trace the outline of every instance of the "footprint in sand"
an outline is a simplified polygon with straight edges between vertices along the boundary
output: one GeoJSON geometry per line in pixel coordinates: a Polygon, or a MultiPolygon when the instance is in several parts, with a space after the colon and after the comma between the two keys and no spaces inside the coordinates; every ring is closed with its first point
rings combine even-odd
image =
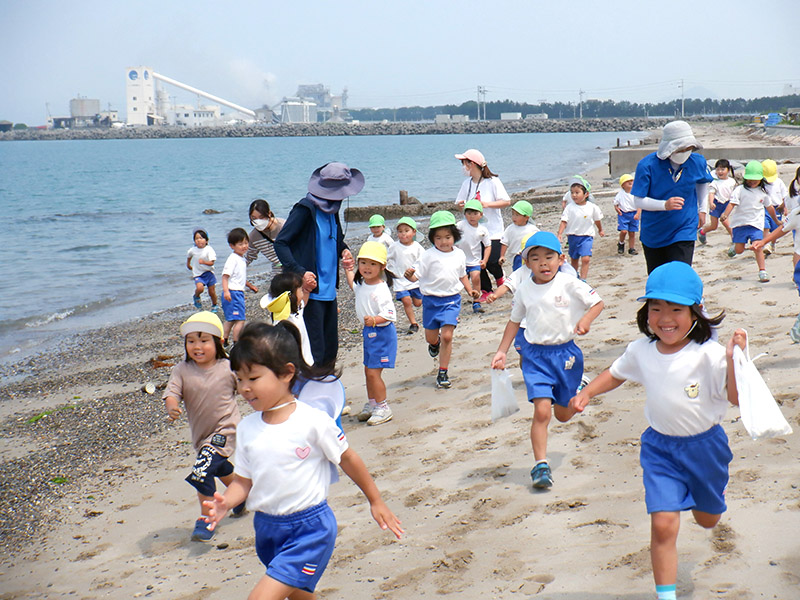
{"type": "Polygon", "coordinates": [[[732,528],[726,523],[720,523],[712,529],[712,536],[711,540],[712,546],[717,553],[722,554],[732,554],[736,552],[736,544],[735,542],[736,534],[732,528]]]}

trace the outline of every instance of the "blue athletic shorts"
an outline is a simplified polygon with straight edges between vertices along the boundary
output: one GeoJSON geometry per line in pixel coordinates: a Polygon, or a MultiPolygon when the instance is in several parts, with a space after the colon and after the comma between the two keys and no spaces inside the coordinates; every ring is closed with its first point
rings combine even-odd
{"type": "Polygon", "coordinates": [[[363,363],[365,367],[374,369],[385,368],[394,368],[397,351],[397,336],[395,324],[390,322],[387,326],[364,327],[362,331],[363,343],[363,363]]]}
{"type": "Polygon", "coordinates": [[[524,337],[525,332],[525,328],[520,327],[514,339],[513,343],[516,350],[521,357],[521,349],[523,344],[527,343],[524,337]]]}
{"type": "Polygon", "coordinates": [[[230,303],[226,301],[223,293],[221,303],[226,321],[245,321],[245,309],[244,292],[240,290],[230,290],[231,299],[230,303]]]}
{"type": "Polygon", "coordinates": [[[255,544],[258,557],[267,568],[266,572],[269,577],[287,585],[313,593],[315,588],[325,569],[333,552],[337,531],[337,523],[333,513],[325,501],[321,503],[299,512],[287,515],[272,515],[261,512],[255,512],[253,523],[255,531],[255,544]]]}
{"type": "Polygon", "coordinates": [[[395,296],[398,301],[405,297],[410,297],[414,299],[422,300],[422,295],[420,290],[417,286],[417,288],[413,288],[408,290],[397,291],[395,296]]]}
{"type": "Polygon", "coordinates": [[[480,265],[468,266],[470,265],[466,266],[466,272],[467,274],[478,271],[478,273],[481,269],[480,265]]]}
{"type": "MultiPolygon", "coordinates": [[[[191,485],[201,494],[205,496],[212,496],[216,490],[216,485],[215,478],[220,477],[225,477],[232,474],[234,470],[233,466],[227,458],[219,454],[215,448],[211,446],[204,446],[200,450],[197,456],[191,472],[185,479],[191,485]]],[[[222,445],[225,445],[225,436],[222,436],[222,445]]]]}
{"type": "Polygon", "coordinates": [[[450,325],[457,326],[461,307],[461,294],[454,294],[456,295],[441,297],[435,296],[423,295],[422,313],[423,329],[438,330],[444,325],[450,325]]]}
{"type": "Polygon", "coordinates": [[[781,225],[773,219],[770,214],[765,211],[765,218],[764,229],[768,229],[770,232],[774,230],[781,225]]]}
{"type": "Polygon", "coordinates": [[[576,259],[582,256],[592,256],[593,236],[588,236],[568,235],[568,252],[571,259],[576,259]]]}
{"type": "Polygon", "coordinates": [[[755,227],[748,225],[736,227],[732,228],[732,241],[735,243],[746,243],[763,239],[763,231],[755,227]]]}
{"type": "Polygon", "coordinates": [[[521,268],[522,264],[522,259],[520,254],[516,254],[513,258],[512,265],[512,271],[516,271],[517,269],[521,268]]]}
{"type": "Polygon", "coordinates": [[[204,271],[200,276],[194,277],[195,282],[199,282],[208,287],[216,285],[217,281],[213,271],[204,271]]]}
{"type": "Polygon", "coordinates": [[[617,216],[618,227],[617,228],[618,231],[639,232],[639,225],[640,221],[634,218],[637,211],[632,211],[628,212],[624,212],[617,216]]]}
{"type": "Polygon", "coordinates": [[[572,341],[557,345],[545,345],[531,344],[525,340],[520,340],[520,347],[518,351],[521,356],[521,365],[529,401],[538,398],[549,398],[554,402],[562,406],[568,406],[570,399],[576,394],[583,375],[583,355],[579,347],[572,341]]]}
{"type": "Polygon", "coordinates": [[[800,261],[798,261],[798,262],[795,266],[793,274],[793,280],[798,289],[798,293],[800,293],[800,261]]]}
{"type": "Polygon", "coordinates": [[[718,218],[722,215],[729,204],[729,202],[720,203],[715,201],[715,208],[710,212],[710,216],[718,218]]]}
{"type": "Polygon", "coordinates": [[[725,495],[729,476],[727,467],[732,459],[727,437],[721,425],[715,425],[710,429],[695,436],[668,436],[649,428],[641,435],[640,454],[647,512],[678,511],[693,509],[712,514],[721,514],[726,510],[725,495]]]}

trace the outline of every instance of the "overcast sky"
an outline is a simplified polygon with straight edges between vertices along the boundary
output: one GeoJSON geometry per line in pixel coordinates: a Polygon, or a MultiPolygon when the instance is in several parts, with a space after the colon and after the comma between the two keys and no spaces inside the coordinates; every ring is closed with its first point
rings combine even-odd
{"type": "MultiPolygon", "coordinates": [[[[36,125],[46,122],[46,102],[54,116],[69,116],[69,100],[79,95],[99,99],[104,110],[109,104],[125,118],[125,68],[143,64],[162,74],[250,108],[279,102],[282,97],[294,95],[300,83],[324,83],[335,95],[347,86],[350,107],[384,107],[457,103],[475,98],[478,84],[487,87],[486,100],[577,101],[580,88],[588,98],[657,102],[680,97],[679,81],[684,78],[687,97],[756,97],[782,94],[785,83],[800,87],[800,49],[796,0],[758,1],[661,0],[477,1],[406,0],[393,2],[371,0],[191,1],[0,0],[0,82],[0,119],[36,125]]],[[[195,101],[172,88],[169,93],[184,101],[195,101]]]]}

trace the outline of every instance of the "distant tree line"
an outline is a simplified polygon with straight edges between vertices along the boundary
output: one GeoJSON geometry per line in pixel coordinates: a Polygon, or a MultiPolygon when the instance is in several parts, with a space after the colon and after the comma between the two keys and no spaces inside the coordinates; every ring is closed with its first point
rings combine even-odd
{"type": "MultiPolygon", "coordinates": [[[[603,118],[657,116],[669,116],[681,115],[681,100],[658,103],[638,103],[625,101],[599,100],[588,99],[581,104],[560,102],[532,104],[509,100],[486,102],[485,107],[486,118],[492,120],[500,119],[500,113],[519,112],[523,114],[547,113],[550,118],[576,119],[582,111],[583,118],[603,118]]],[[[800,95],[790,95],[745,99],[684,99],[684,112],[685,116],[728,114],[765,114],[771,112],[785,113],[788,108],[800,106],[800,95]]],[[[363,121],[432,121],[438,114],[467,115],[472,121],[478,118],[477,101],[468,101],[458,105],[451,104],[425,107],[418,106],[395,108],[363,109],[347,109],[353,119],[363,121]]]]}

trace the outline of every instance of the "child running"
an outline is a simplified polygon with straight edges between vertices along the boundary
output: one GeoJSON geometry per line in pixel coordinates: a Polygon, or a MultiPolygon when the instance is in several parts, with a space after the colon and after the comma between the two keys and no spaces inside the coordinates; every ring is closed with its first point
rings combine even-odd
{"type": "Polygon", "coordinates": [[[637,324],[644,337],[629,344],[624,354],[575,396],[569,404],[574,410],[583,411],[593,396],[615,389],[627,380],[643,384],[646,395],[644,414],[650,427],[641,435],[640,452],[647,511],[651,518],[651,559],[658,600],[675,600],[678,563],[677,541],[681,511],[692,510],[696,523],[705,528],[715,527],[726,508],[725,493],[728,481],[728,466],[732,458],[726,434],[721,426],[728,404],[739,405],[732,358],[734,345],[745,347],[747,334],[741,329],[736,330],[726,348],[711,339],[712,331],[724,318],[724,312],[709,318],[702,305],[703,287],[701,279],[687,263],[671,262],[655,268],[648,277],[643,305],[637,313],[637,324]]]}
{"type": "MultiPolygon", "coordinates": [[[[193,468],[186,481],[196,489],[202,515],[209,515],[208,509],[202,502],[211,500],[216,490],[215,478],[219,478],[227,487],[233,480],[233,467],[229,460],[235,449],[236,438],[235,431],[241,417],[235,398],[236,384],[229,362],[221,343],[223,328],[220,319],[214,314],[205,311],[194,314],[181,325],[180,332],[184,339],[185,359],[173,368],[163,396],[169,420],[176,421],[182,413],[181,401],[185,407],[190,428],[193,447],[197,455],[193,468]]],[[[192,540],[206,542],[214,538],[214,530],[208,528],[205,519],[201,517],[195,523],[192,540]]],[[[244,505],[238,502],[232,516],[239,516],[243,513],[244,505]]]]}
{"type": "Polygon", "coordinates": [[[312,380],[317,377],[301,360],[297,330],[289,323],[281,322],[275,326],[262,323],[252,323],[246,326],[231,354],[231,366],[235,370],[239,391],[255,412],[242,419],[237,429],[238,448],[235,457],[234,480],[223,495],[215,492],[213,501],[207,501],[209,529],[213,531],[230,508],[246,500],[249,509],[255,511],[254,522],[256,552],[267,570],[248,597],[269,600],[298,599],[313,600],[315,588],[331,557],[337,533],[336,520],[326,501],[331,477],[330,463],[338,464],[367,497],[373,517],[382,529],[390,529],[399,539],[403,532],[399,521],[383,501],[377,487],[361,459],[348,444],[346,437],[327,414],[295,399],[290,390],[298,374],[312,380]]]}
{"type": "Polygon", "coordinates": [[[355,273],[351,270],[346,272],[349,283],[355,294],[356,312],[359,321],[363,324],[362,335],[363,340],[364,368],[368,401],[364,405],[358,417],[359,421],[367,421],[367,425],[379,425],[392,419],[393,415],[387,401],[386,385],[382,379],[382,372],[384,368],[394,369],[397,351],[396,315],[391,292],[388,286],[392,283],[393,275],[386,270],[387,258],[386,247],[379,242],[369,241],[363,244],[357,256],[355,273]]]}
{"type": "MultiPolygon", "coordinates": [[[[698,241],[704,246],[707,242],[707,235],[718,228],[721,216],[727,208],[733,191],[737,184],[733,176],[733,169],[727,159],[718,159],[715,164],[715,172],[716,178],[709,184],[708,205],[710,222],[698,230],[698,241]]],[[[732,235],[731,226],[726,220],[722,223],[728,234],[732,235]]]]}
{"type": "Polygon", "coordinates": [[[532,216],[533,210],[532,205],[524,199],[515,203],[512,207],[511,215],[512,223],[505,229],[501,238],[501,247],[499,263],[503,265],[506,261],[507,254],[512,257],[512,271],[515,271],[522,266],[522,260],[520,255],[524,240],[539,230],[530,220],[532,216]],[[511,247],[511,253],[507,252],[511,247]]]}
{"type": "Polygon", "coordinates": [[[225,263],[222,276],[223,288],[222,306],[225,318],[223,343],[226,347],[232,336],[233,343],[237,341],[239,333],[244,325],[245,319],[245,307],[244,292],[245,286],[255,293],[259,289],[246,279],[246,262],[244,257],[248,249],[249,244],[247,232],[241,228],[235,228],[229,232],[227,240],[232,252],[225,263]]]}
{"type": "Polygon", "coordinates": [[[374,214],[370,217],[369,224],[369,228],[372,234],[368,239],[368,241],[373,241],[382,243],[388,249],[394,241],[391,237],[385,230],[385,220],[383,216],[379,214],[374,214]]]}
{"type": "Polygon", "coordinates": [[[562,214],[557,236],[560,243],[563,233],[567,234],[568,247],[572,266],[579,274],[581,280],[586,281],[592,254],[593,239],[595,234],[595,226],[600,237],[605,236],[601,220],[603,216],[599,206],[592,202],[588,202],[589,191],[586,187],[587,183],[581,178],[575,178],[571,183],[570,189],[572,202],[567,204],[562,214]]]}
{"type": "Polygon", "coordinates": [[[213,270],[216,259],[216,253],[208,242],[209,238],[207,232],[201,228],[196,228],[193,233],[194,246],[187,251],[187,269],[191,270],[196,286],[193,301],[195,308],[202,309],[200,297],[206,286],[212,302],[211,312],[217,313],[219,309],[215,286],[217,281],[213,270]]]}
{"type": "Polygon", "coordinates": [[[627,234],[628,240],[628,252],[631,256],[639,254],[635,248],[636,238],[636,234],[639,229],[639,223],[641,216],[641,209],[636,209],[634,199],[631,193],[634,177],[630,174],[623,174],[619,180],[619,184],[622,189],[616,194],[613,204],[617,215],[617,228],[619,232],[619,236],[617,246],[617,251],[621,256],[625,251],[625,239],[627,234]]]}
{"type": "Polygon", "coordinates": [[[305,291],[303,287],[303,278],[298,272],[284,271],[273,276],[270,285],[268,294],[261,298],[260,306],[271,313],[273,325],[282,320],[288,320],[298,329],[301,339],[301,350],[303,360],[310,366],[314,366],[314,361],[309,338],[303,315],[305,304],[305,291]]]}
{"type": "MultiPolygon", "coordinates": [[[[769,197],[765,190],[763,180],[763,171],[761,163],[757,161],[749,161],[746,166],[744,176],[744,185],[736,187],[731,196],[729,204],[719,219],[724,222],[730,217],[734,245],[728,251],[728,255],[732,257],[743,252],[747,243],[763,239],[763,231],[765,220],[765,208],[777,220],[775,209],[769,202],[769,197]]],[[[763,248],[754,251],[758,269],[758,278],[760,282],[766,282],[770,279],[766,269],[763,248]]]]}
{"type": "MultiPolygon", "coordinates": [[[[416,262],[423,252],[423,248],[415,239],[417,231],[417,223],[410,217],[402,217],[398,222],[396,229],[398,239],[389,247],[387,257],[387,269],[394,274],[402,274],[416,262]]],[[[414,311],[414,307],[420,307],[422,303],[422,295],[417,282],[412,282],[401,275],[393,279],[393,288],[396,300],[400,301],[410,324],[406,335],[412,335],[418,332],[419,328],[414,311]]]]}
{"type": "MultiPolygon", "coordinates": [[[[770,203],[774,208],[776,214],[776,218],[772,217],[769,212],[765,212],[765,221],[764,232],[765,236],[779,228],[781,223],[779,219],[782,215],[789,214],[786,210],[786,206],[789,195],[788,189],[785,183],[779,178],[778,173],[777,165],[775,161],[771,159],[762,161],[762,166],[764,177],[764,188],[770,198],[770,203]]],[[[767,256],[776,249],[774,241],[769,248],[764,246],[764,251],[767,256]]]]}
{"type": "Polygon", "coordinates": [[[522,253],[523,260],[532,273],[532,277],[525,279],[516,291],[511,314],[498,349],[491,363],[492,369],[505,369],[507,353],[519,330],[521,322],[526,319],[524,339],[517,339],[528,399],[535,407],[530,433],[535,463],[531,473],[533,488],[547,489],[553,486],[552,472],[547,459],[548,427],[552,413],[561,422],[567,421],[577,412],[568,404],[581,383],[583,372],[583,354],[574,341],[575,336],[587,334],[592,323],[603,309],[603,303],[597,292],[584,282],[560,272],[559,268],[564,261],[560,243],[553,233],[540,231],[529,238],[522,253]]]}
{"type": "Polygon", "coordinates": [[[789,195],[786,201],[785,213],[787,214],[790,212],[800,204],[800,167],[798,167],[795,177],[789,185],[789,195]]]}
{"type": "MultiPolygon", "coordinates": [[[[481,270],[486,268],[491,252],[491,242],[488,230],[479,223],[483,215],[483,207],[480,201],[476,199],[466,200],[464,207],[464,220],[458,222],[457,227],[462,237],[457,242],[457,247],[463,251],[466,259],[466,271],[471,282],[472,289],[480,289],[480,276],[481,270]]],[[[472,307],[475,314],[484,312],[479,301],[473,301],[472,307]]]]}
{"type": "Polygon", "coordinates": [[[462,287],[474,300],[480,296],[480,292],[472,287],[466,272],[466,259],[463,251],[455,247],[461,236],[454,215],[448,211],[437,211],[430,218],[428,238],[434,246],[423,252],[418,261],[404,273],[405,277],[411,281],[419,281],[420,287],[423,297],[423,324],[429,355],[434,358],[439,357],[439,367],[436,382],[436,388],[450,388],[451,384],[448,373],[449,362],[452,354],[454,332],[458,323],[461,304],[461,292],[462,287]]]}

